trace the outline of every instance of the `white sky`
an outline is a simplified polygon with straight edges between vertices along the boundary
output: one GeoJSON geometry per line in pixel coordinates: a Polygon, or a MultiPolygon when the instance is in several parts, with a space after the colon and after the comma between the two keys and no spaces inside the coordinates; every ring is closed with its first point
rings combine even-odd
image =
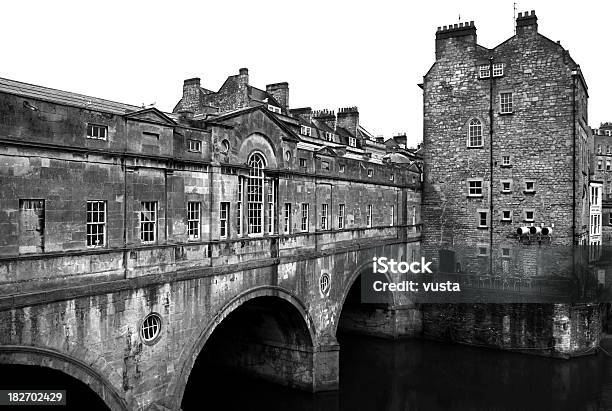
{"type": "MultiPolygon", "coordinates": [[[[197,76],[202,78],[202,86],[216,91],[228,75],[237,74],[239,67],[249,67],[250,84],[265,89],[265,84],[286,81],[290,84],[290,107],[336,108],[357,105],[360,111],[360,122],[371,132],[389,137],[399,132],[408,132],[409,141],[414,143],[422,139],[422,94],[417,85],[434,61],[434,42],[436,27],[463,21],[475,20],[479,45],[494,47],[513,34],[513,1],[430,1],[426,2],[338,0],[280,1],[100,1],[95,4],[82,1],[5,1],[0,8],[2,48],[0,54],[0,76],[12,79],[133,104],[156,102],[156,108],[170,112],[181,96],[183,79],[197,76]]],[[[554,41],[559,40],[581,67],[589,85],[591,126],[598,126],[601,121],[612,121],[612,112],[604,97],[612,94],[609,17],[612,13],[612,2],[539,1],[518,1],[518,11],[536,10],[540,32],[554,41]]]]}

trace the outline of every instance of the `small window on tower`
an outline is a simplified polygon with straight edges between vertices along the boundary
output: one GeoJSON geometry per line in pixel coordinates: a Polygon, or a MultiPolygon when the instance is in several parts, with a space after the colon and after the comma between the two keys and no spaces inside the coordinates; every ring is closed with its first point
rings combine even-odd
{"type": "Polygon", "coordinates": [[[479,78],[489,78],[490,76],[490,66],[488,65],[481,65],[479,68],[479,78]]]}
{"type": "Polygon", "coordinates": [[[494,63],[493,66],[493,75],[494,77],[498,77],[503,76],[504,72],[504,64],[502,63],[494,63]]]}

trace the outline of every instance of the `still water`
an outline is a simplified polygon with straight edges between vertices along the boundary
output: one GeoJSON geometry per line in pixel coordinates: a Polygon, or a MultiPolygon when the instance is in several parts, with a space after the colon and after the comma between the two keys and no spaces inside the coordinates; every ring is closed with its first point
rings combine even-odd
{"type": "Polygon", "coordinates": [[[341,411],[458,410],[612,410],[612,359],[602,353],[566,361],[422,340],[389,341],[357,336],[344,336],[340,341],[340,391],[313,395],[217,370],[208,369],[197,384],[197,392],[185,392],[184,411],[202,410],[341,411]]]}

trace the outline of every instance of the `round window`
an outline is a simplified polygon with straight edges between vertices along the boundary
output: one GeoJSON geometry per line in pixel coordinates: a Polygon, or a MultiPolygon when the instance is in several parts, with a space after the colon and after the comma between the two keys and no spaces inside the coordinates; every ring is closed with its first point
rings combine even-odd
{"type": "Polygon", "coordinates": [[[319,285],[320,289],[321,296],[325,296],[329,295],[330,288],[331,284],[330,279],[330,275],[327,273],[322,273],[320,277],[319,285]]]}
{"type": "Polygon", "coordinates": [[[221,146],[220,148],[221,152],[225,153],[229,152],[230,148],[230,144],[228,140],[226,139],[225,139],[221,142],[221,146]]]}
{"type": "Polygon", "coordinates": [[[160,335],[161,327],[161,319],[158,314],[152,313],[145,317],[141,325],[140,330],[140,336],[144,343],[148,344],[152,344],[156,342],[160,335]]]}
{"type": "Polygon", "coordinates": [[[285,159],[288,163],[291,159],[291,153],[290,151],[286,151],[285,154],[285,159]]]}

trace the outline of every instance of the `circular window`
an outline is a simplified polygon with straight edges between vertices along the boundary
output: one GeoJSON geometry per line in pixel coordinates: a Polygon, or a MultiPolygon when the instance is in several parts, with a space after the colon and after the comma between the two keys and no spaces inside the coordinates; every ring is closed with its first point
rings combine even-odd
{"type": "Polygon", "coordinates": [[[158,314],[152,313],[145,317],[141,325],[140,330],[140,336],[144,343],[148,344],[152,344],[156,342],[160,335],[161,327],[161,319],[158,314]]]}
{"type": "Polygon", "coordinates": [[[320,292],[322,296],[326,296],[329,295],[330,287],[331,286],[330,281],[330,277],[328,273],[322,273],[319,282],[320,292]]]}
{"type": "Polygon", "coordinates": [[[285,159],[288,163],[290,161],[291,157],[291,153],[290,151],[286,151],[285,154],[285,159]]]}
{"type": "Polygon", "coordinates": [[[220,150],[222,151],[220,152],[227,153],[230,149],[230,144],[228,140],[227,139],[223,139],[225,140],[222,140],[220,150]]]}

